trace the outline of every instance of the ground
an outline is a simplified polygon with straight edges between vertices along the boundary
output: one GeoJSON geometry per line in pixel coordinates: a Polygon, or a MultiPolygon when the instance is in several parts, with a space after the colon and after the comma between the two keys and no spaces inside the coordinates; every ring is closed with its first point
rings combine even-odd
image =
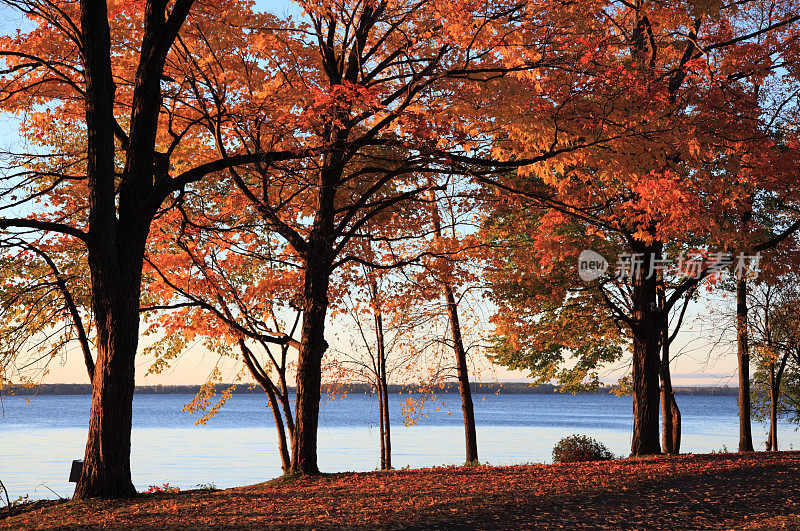
{"type": "Polygon", "coordinates": [[[287,478],[242,488],[146,494],[132,500],[69,502],[41,507],[0,520],[0,529],[63,528],[243,528],[400,528],[549,529],[574,528],[620,529],[733,528],[800,528],[800,452],[689,455],[556,465],[452,467],[384,472],[331,474],[315,478],[287,478]]]}

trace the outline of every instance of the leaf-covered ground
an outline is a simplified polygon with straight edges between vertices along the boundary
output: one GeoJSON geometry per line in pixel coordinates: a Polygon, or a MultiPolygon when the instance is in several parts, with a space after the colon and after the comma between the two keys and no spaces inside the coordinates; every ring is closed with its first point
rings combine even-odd
{"type": "Polygon", "coordinates": [[[760,453],[745,455],[723,454],[621,460],[610,462],[563,465],[439,468],[403,471],[335,474],[317,478],[282,479],[263,484],[220,491],[195,491],[149,494],[132,500],[72,502],[41,508],[0,520],[1,529],[114,527],[121,528],[286,528],[473,528],[484,529],[513,528],[550,529],[588,527],[603,529],[750,528],[800,527],[800,452],[760,453]]]}

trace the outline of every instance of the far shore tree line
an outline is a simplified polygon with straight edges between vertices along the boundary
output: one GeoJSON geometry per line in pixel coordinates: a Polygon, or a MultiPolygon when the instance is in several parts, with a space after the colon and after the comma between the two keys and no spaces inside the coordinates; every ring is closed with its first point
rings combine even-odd
{"type": "MultiPolygon", "coordinates": [[[[532,385],[525,382],[471,382],[472,393],[477,395],[530,394],[550,395],[561,392],[561,386],[552,384],[532,385]]],[[[91,395],[91,384],[45,384],[36,385],[8,384],[2,390],[5,396],[91,395]]],[[[135,394],[164,394],[196,395],[204,386],[199,384],[190,385],[136,385],[135,394]]],[[[707,386],[682,386],[673,388],[676,395],[702,396],[733,396],[738,394],[737,388],[728,386],[707,386]]],[[[259,385],[250,383],[217,383],[212,386],[213,393],[220,394],[229,389],[232,394],[252,394],[261,395],[265,392],[259,385]]],[[[389,383],[387,389],[389,394],[420,394],[420,383],[389,383]]],[[[347,394],[375,394],[375,385],[367,383],[347,382],[347,394]]],[[[457,382],[443,382],[436,390],[437,395],[460,394],[457,382]]],[[[619,388],[615,385],[605,385],[589,392],[593,394],[613,394],[619,388]]],[[[333,382],[323,384],[322,392],[335,396],[341,384],[333,382]]],[[[290,386],[289,393],[295,393],[294,387],[290,386]]]]}
{"type": "MultiPolygon", "coordinates": [[[[380,404],[381,468],[392,468],[387,386],[402,381],[457,382],[463,411],[466,461],[479,460],[468,362],[471,354],[485,348],[494,361],[570,391],[597,388],[603,365],[630,362],[620,387],[633,394],[632,456],[680,452],[680,415],[670,377],[671,348],[691,303],[705,290],[735,296],[737,313],[720,326],[735,328],[739,377],[740,451],[751,451],[751,356],[755,359],[756,406],[769,389],[770,449],[777,449],[776,417],[797,394],[796,309],[800,213],[798,123],[800,7],[797,1],[760,0],[657,3],[650,0],[505,1],[298,0],[294,17],[260,11],[249,1],[139,0],[3,0],[2,8],[19,14],[21,28],[0,39],[0,108],[20,134],[3,152],[0,179],[0,329],[1,385],[36,377],[29,372],[74,343],[83,355],[92,390],[89,432],[76,498],[133,496],[130,455],[135,363],[142,333],[154,339],[142,354],[153,372],[164,371],[199,342],[215,355],[232,357],[263,390],[274,415],[283,470],[291,474],[317,474],[317,433],[323,381],[363,383],[375,389],[380,404]],[[578,276],[578,257],[589,248],[613,264],[636,259],[628,275],[606,275],[587,281],[578,276]],[[736,267],[728,257],[757,256],[760,270],[736,267]],[[347,340],[329,343],[333,319],[347,340]],[[489,328],[478,308],[492,307],[489,328]]],[[[217,371],[188,408],[213,414],[225,400],[211,406],[217,371]]],[[[410,401],[403,412],[413,419],[418,405],[410,401]]]]}

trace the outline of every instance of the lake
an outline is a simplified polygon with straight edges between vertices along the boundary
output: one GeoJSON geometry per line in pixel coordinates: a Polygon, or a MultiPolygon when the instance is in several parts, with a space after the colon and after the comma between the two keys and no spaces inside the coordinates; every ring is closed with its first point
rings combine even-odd
{"type": "MultiPolygon", "coordinates": [[[[236,394],[206,426],[194,426],[197,417],[181,411],[192,395],[135,395],[134,401],[132,456],[133,481],[139,490],[165,483],[185,489],[206,485],[225,488],[262,482],[281,474],[272,417],[264,394],[236,394]]],[[[590,435],[619,455],[629,454],[632,422],[631,398],[607,395],[477,394],[475,400],[479,460],[495,465],[550,462],[552,448],[560,438],[576,433],[590,435]]],[[[6,486],[12,499],[27,494],[35,498],[71,495],[74,485],[67,482],[71,460],[82,458],[88,429],[89,396],[36,396],[3,398],[0,422],[0,479],[6,486]]],[[[319,465],[323,472],[375,470],[379,465],[376,397],[353,394],[321,405],[319,435],[319,465]]],[[[464,463],[464,438],[458,394],[444,395],[424,409],[427,415],[417,426],[403,427],[400,410],[408,395],[389,395],[393,429],[393,464],[396,468],[459,464],[464,463]]],[[[737,405],[735,396],[681,396],[676,397],[683,417],[682,451],[700,453],[726,448],[735,451],[738,443],[737,405]]],[[[781,425],[779,440],[780,448],[800,447],[800,434],[790,425],[781,425]]],[[[753,431],[756,446],[763,450],[767,427],[754,422],[753,431]]]]}

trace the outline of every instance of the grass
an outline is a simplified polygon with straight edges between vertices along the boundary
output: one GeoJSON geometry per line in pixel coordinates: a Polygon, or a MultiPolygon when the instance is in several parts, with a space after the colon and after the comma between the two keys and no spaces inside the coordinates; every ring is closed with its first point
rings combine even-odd
{"type": "Polygon", "coordinates": [[[554,529],[558,528],[637,529],[709,528],[714,529],[800,527],[800,452],[762,453],[687,455],[554,465],[525,465],[506,467],[472,466],[361,473],[345,473],[275,480],[256,485],[225,490],[203,490],[147,494],[134,499],[75,501],[31,508],[22,514],[0,519],[0,529],[94,528],[291,528],[413,528],[424,529],[469,528],[480,529],[519,528],[554,529]]]}

